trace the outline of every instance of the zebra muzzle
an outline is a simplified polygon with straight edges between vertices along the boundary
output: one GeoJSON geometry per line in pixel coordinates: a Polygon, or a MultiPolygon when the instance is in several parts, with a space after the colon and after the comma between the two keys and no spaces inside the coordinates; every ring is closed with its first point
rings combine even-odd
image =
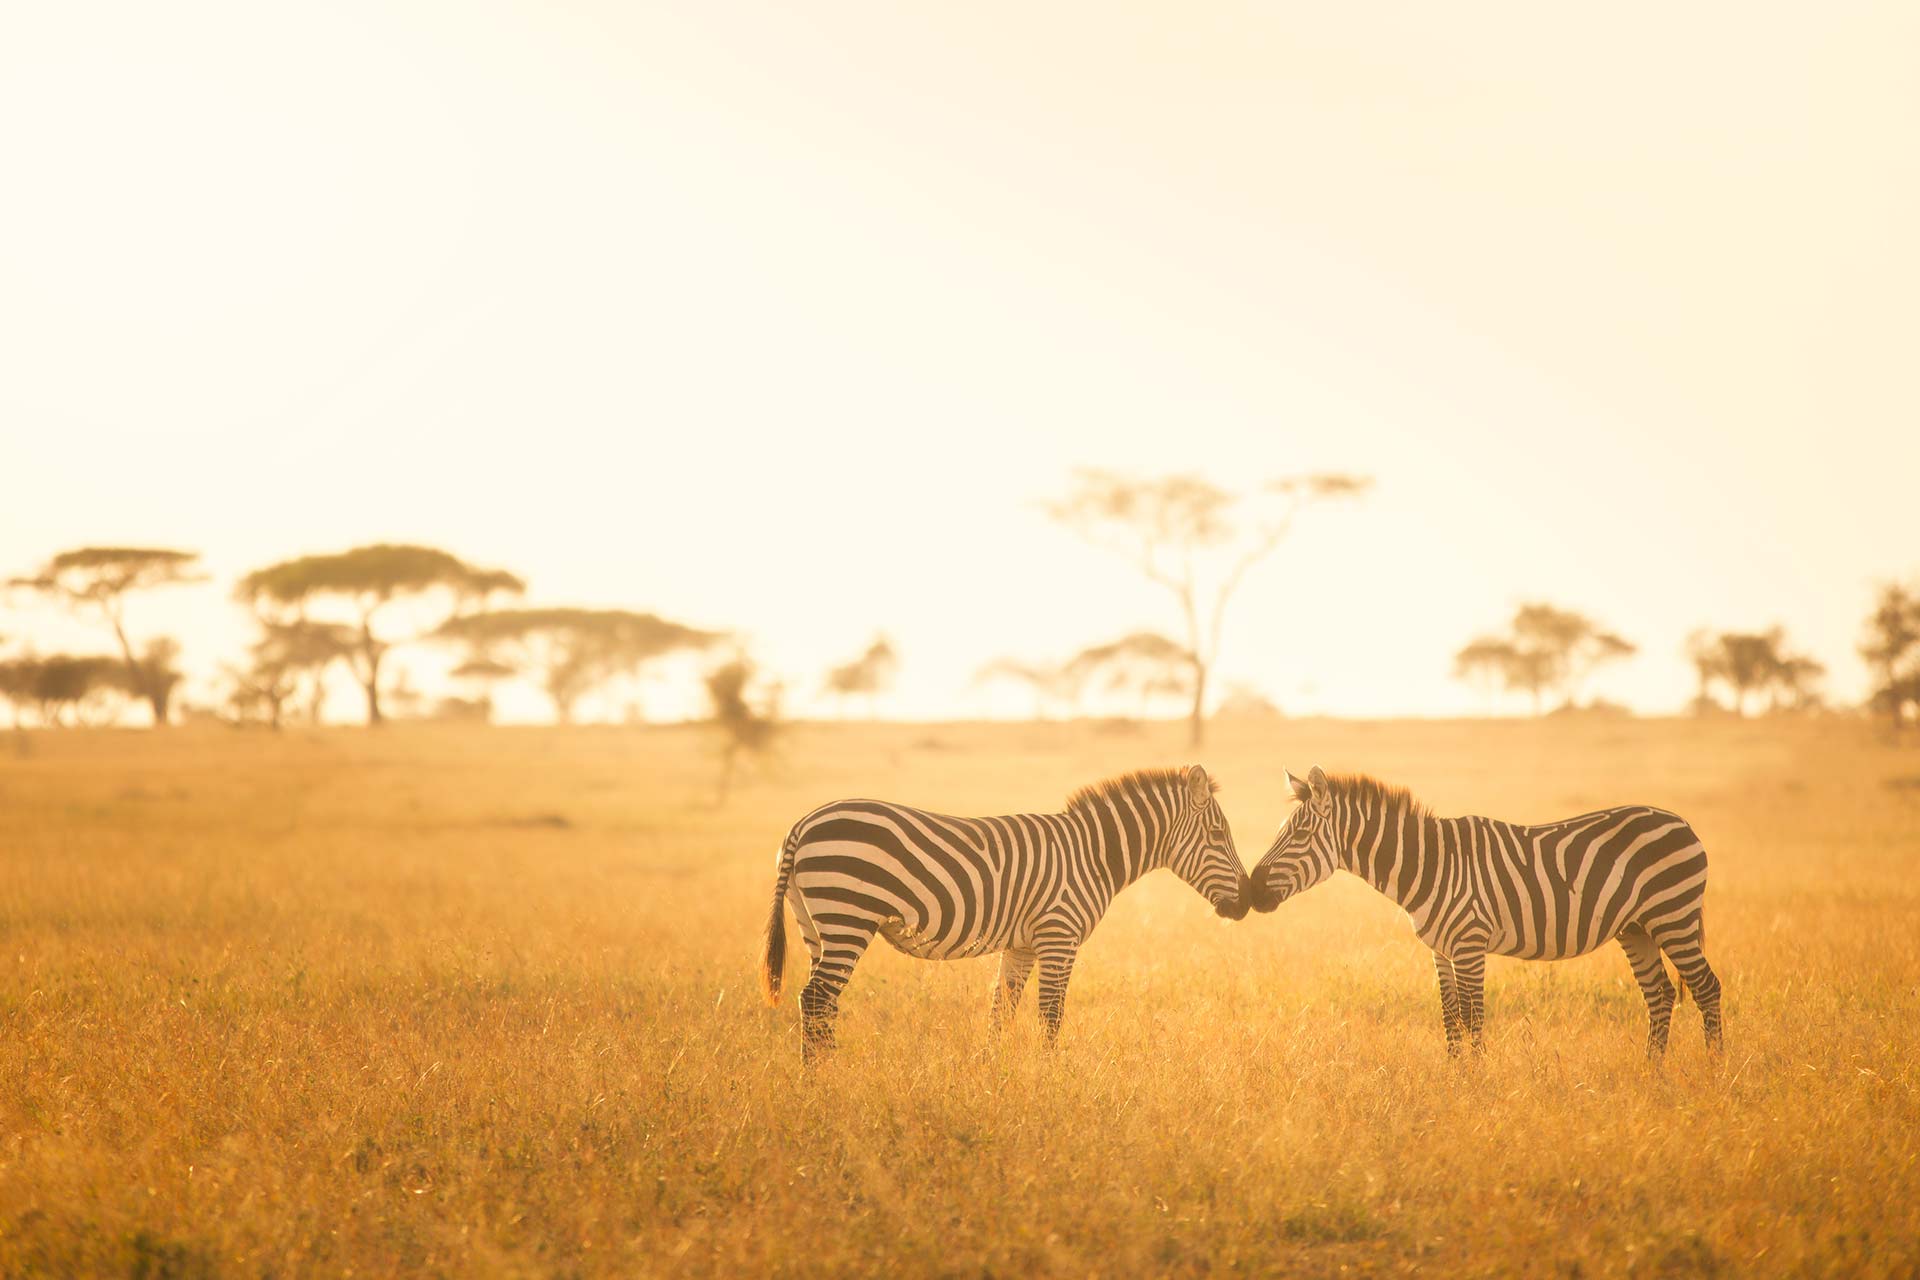
{"type": "Polygon", "coordinates": [[[1281,901],[1281,895],[1271,886],[1263,885],[1261,878],[1256,876],[1250,880],[1247,891],[1247,898],[1254,910],[1263,913],[1274,911],[1281,901]]]}

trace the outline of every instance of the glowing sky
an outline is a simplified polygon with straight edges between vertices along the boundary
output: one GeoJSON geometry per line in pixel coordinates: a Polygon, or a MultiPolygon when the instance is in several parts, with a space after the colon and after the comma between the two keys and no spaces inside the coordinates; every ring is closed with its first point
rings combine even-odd
{"type": "MultiPolygon", "coordinates": [[[[84,542],[198,547],[221,579],[282,556],[382,539],[427,541],[525,574],[540,602],[627,605],[742,632],[804,702],[823,670],[886,629],[905,657],[892,714],[935,716],[1024,710],[967,690],[972,669],[998,653],[1048,657],[1175,617],[1150,586],[1048,522],[1038,506],[1080,465],[1206,474],[1226,484],[1321,467],[1375,475],[1365,503],[1314,515],[1251,581],[1230,624],[1222,678],[1255,682],[1289,710],[1365,714],[1477,712],[1480,696],[1449,679],[1452,650],[1534,596],[1589,612],[1644,648],[1591,689],[1653,711],[1677,708],[1692,690],[1679,645],[1693,627],[1779,624],[1832,668],[1831,693],[1857,699],[1865,680],[1852,648],[1875,581],[1919,572],[1920,147],[1920,6],[1184,5],[178,3],[6,5],[0,24],[0,539],[12,572],[84,542]]],[[[140,604],[135,627],[179,631],[203,680],[247,634],[221,585],[140,604]]],[[[0,632],[80,644],[88,636],[15,598],[0,632]]]]}

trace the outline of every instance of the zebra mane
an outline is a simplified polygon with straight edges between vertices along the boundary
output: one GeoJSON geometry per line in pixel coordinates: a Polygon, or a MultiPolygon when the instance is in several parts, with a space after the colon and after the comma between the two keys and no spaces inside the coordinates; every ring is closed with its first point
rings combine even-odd
{"type": "MultiPolygon", "coordinates": [[[[1186,769],[1176,767],[1140,769],[1112,777],[1080,788],[1069,796],[1066,807],[1068,812],[1086,811],[1099,802],[1120,796],[1129,792],[1155,792],[1163,790],[1183,790],[1186,785],[1186,769]]],[[[1211,788],[1216,794],[1220,789],[1220,782],[1209,777],[1211,788]]]]}
{"type": "Polygon", "coordinates": [[[1364,774],[1343,774],[1330,776],[1327,782],[1333,795],[1358,800],[1377,810],[1387,813],[1404,811],[1416,818],[1431,817],[1431,811],[1407,789],[1364,774]]]}

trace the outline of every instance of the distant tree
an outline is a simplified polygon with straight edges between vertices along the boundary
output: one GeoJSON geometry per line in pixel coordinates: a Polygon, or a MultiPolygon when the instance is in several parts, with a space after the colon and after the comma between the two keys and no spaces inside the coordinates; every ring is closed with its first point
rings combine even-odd
{"type": "Polygon", "coordinates": [[[1868,703],[1873,709],[1887,713],[1896,732],[1905,723],[1909,709],[1920,703],[1920,593],[1899,584],[1886,584],[1881,587],[1858,649],[1872,672],[1875,681],[1868,703]]]}
{"type": "Polygon", "coordinates": [[[476,718],[484,722],[491,722],[494,708],[494,689],[498,684],[516,677],[519,673],[515,667],[486,657],[471,657],[449,673],[453,679],[477,691],[471,703],[476,709],[476,718]]]}
{"type": "Polygon", "coordinates": [[[1135,632],[1110,643],[1086,648],[1067,662],[1065,670],[1082,680],[1099,679],[1108,692],[1131,692],[1139,699],[1138,716],[1144,720],[1152,698],[1165,696],[1184,699],[1198,678],[1193,653],[1175,641],[1154,632],[1135,632]]]}
{"type": "Polygon", "coordinates": [[[1524,604],[1516,611],[1506,636],[1483,636],[1472,641],[1455,655],[1456,675],[1488,678],[1495,671],[1508,689],[1529,694],[1536,716],[1544,711],[1546,694],[1558,691],[1564,707],[1574,706],[1581,685],[1598,665],[1636,653],[1636,647],[1581,614],[1538,602],[1524,604]]]}
{"type": "Polygon", "coordinates": [[[898,668],[899,660],[896,652],[885,636],[879,636],[860,657],[830,670],[825,681],[825,690],[835,696],[841,705],[843,715],[845,700],[851,696],[864,696],[868,699],[869,718],[877,718],[877,697],[891,685],[898,668]]]}
{"type": "Polygon", "coordinates": [[[557,722],[570,723],[582,698],[621,676],[637,676],[649,662],[675,652],[706,649],[724,638],[722,633],[700,630],[645,613],[609,609],[533,608],[471,613],[451,618],[436,631],[436,638],[462,642],[474,658],[500,663],[538,682],[552,701],[557,722]]]}
{"type": "Polygon", "coordinates": [[[180,649],[174,641],[150,642],[144,654],[137,654],[125,626],[126,597],[133,592],[202,580],[192,570],[199,553],[161,548],[85,547],[56,554],[37,574],[15,579],[14,584],[44,593],[80,612],[97,614],[108,622],[120,647],[125,672],[124,687],[148,704],[155,728],[169,724],[170,700],[181,676],[174,665],[180,649]]]}
{"type": "Polygon", "coordinates": [[[1708,629],[1698,629],[1688,636],[1684,652],[1696,670],[1697,686],[1693,707],[1696,712],[1712,713],[1719,705],[1712,696],[1712,688],[1715,682],[1727,679],[1725,653],[1718,634],[1708,629]]]}
{"type": "Polygon", "coordinates": [[[1225,696],[1215,711],[1216,719],[1279,719],[1283,714],[1279,706],[1256,686],[1243,682],[1237,682],[1229,686],[1225,696]]]}
{"type": "Polygon", "coordinates": [[[1698,687],[1694,704],[1697,711],[1709,711],[1720,705],[1712,696],[1715,684],[1726,685],[1733,714],[1745,716],[1751,695],[1767,693],[1769,711],[1801,710],[1817,702],[1816,683],[1826,668],[1809,656],[1789,651],[1783,628],[1777,626],[1761,632],[1719,632],[1703,629],[1690,634],[1685,650],[1697,673],[1698,687]]]}
{"type": "Polygon", "coordinates": [[[1036,722],[1047,719],[1050,706],[1057,704],[1071,704],[1077,701],[1077,691],[1071,690],[1065,669],[1056,663],[1032,662],[1012,657],[1000,657],[983,664],[973,675],[971,683],[976,686],[991,684],[1019,684],[1030,690],[1034,699],[1032,717],[1036,722]]]}
{"type": "Polygon", "coordinates": [[[1779,655],[1773,669],[1769,686],[1769,711],[1800,711],[1817,707],[1821,700],[1815,686],[1826,673],[1825,665],[1805,654],[1784,653],[1779,655]]]}
{"type": "Polygon", "coordinates": [[[1186,638],[1185,649],[1192,655],[1191,742],[1203,743],[1208,681],[1220,654],[1226,608],[1251,568],[1277,550],[1302,508],[1317,502],[1360,495],[1372,484],[1367,478],[1335,474],[1313,474],[1271,481],[1251,496],[1268,509],[1241,518],[1239,509],[1248,499],[1192,475],[1142,479],[1095,470],[1077,472],[1075,487],[1064,499],[1048,504],[1049,513],[1093,543],[1122,555],[1152,582],[1172,593],[1180,607],[1186,638]],[[1210,585],[1203,580],[1202,565],[1209,557],[1220,563],[1210,585]]]}
{"type": "Polygon", "coordinates": [[[779,730],[780,688],[764,684],[752,662],[744,656],[737,656],[706,673],[705,684],[712,722],[722,735],[716,804],[724,805],[729,798],[738,761],[742,757],[764,757],[771,748],[779,730]]]}
{"type": "Polygon", "coordinates": [[[334,662],[342,660],[354,650],[358,638],[352,629],[342,625],[316,622],[302,618],[281,622],[261,618],[261,634],[248,651],[248,664],[243,667],[228,666],[229,702],[235,716],[241,720],[262,719],[277,730],[283,725],[287,705],[305,688],[308,696],[308,717],[311,723],[320,723],[326,673],[334,662]]]}
{"type": "Polygon", "coordinates": [[[111,656],[59,654],[39,656],[28,654],[0,663],[0,691],[11,705],[16,729],[23,724],[22,711],[31,706],[40,725],[50,728],[77,721],[89,725],[107,723],[119,713],[129,692],[127,671],[122,661],[111,656]]]}
{"type": "Polygon", "coordinates": [[[1487,700],[1488,714],[1492,713],[1495,693],[1508,679],[1519,660],[1514,643],[1497,637],[1483,636],[1474,639],[1456,653],[1454,660],[1454,678],[1474,684],[1487,700]]]}
{"type": "Polygon", "coordinates": [[[278,609],[285,620],[302,619],[313,604],[330,602],[350,610],[356,633],[349,661],[367,696],[368,724],[379,725],[384,719],[381,702],[381,663],[392,648],[419,636],[393,638],[380,634],[375,622],[397,602],[437,603],[443,613],[458,614],[498,593],[519,594],[525,583],[506,571],[475,568],[447,552],[422,546],[374,544],[339,553],[299,557],[256,570],[240,580],[236,595],[259,611],[278,609]]]}
{"type": "Polygon", "coordinates": [[[1726,632],[1718,637],[1721,654],[1721,677],[1730,688],[1734,714],[1745,716],[1749,693],[1765,688],[1773,679],[1780,657],[1781,631],[1777,628],[1766,632],[1752,633],[1726,632]]]}

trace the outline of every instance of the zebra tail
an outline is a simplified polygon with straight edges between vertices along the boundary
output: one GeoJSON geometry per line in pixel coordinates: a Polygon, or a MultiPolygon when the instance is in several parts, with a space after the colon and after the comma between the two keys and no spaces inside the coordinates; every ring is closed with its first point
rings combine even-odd
{"type": "Polygon", "coordinates": [[[796,841],[791,833],[781,851],[765,938],[765,950],[761,977],[764,995],[769,1006],[777,1004],[781,993],[786,953],[785,896],[793,866],[796,841]]]}

